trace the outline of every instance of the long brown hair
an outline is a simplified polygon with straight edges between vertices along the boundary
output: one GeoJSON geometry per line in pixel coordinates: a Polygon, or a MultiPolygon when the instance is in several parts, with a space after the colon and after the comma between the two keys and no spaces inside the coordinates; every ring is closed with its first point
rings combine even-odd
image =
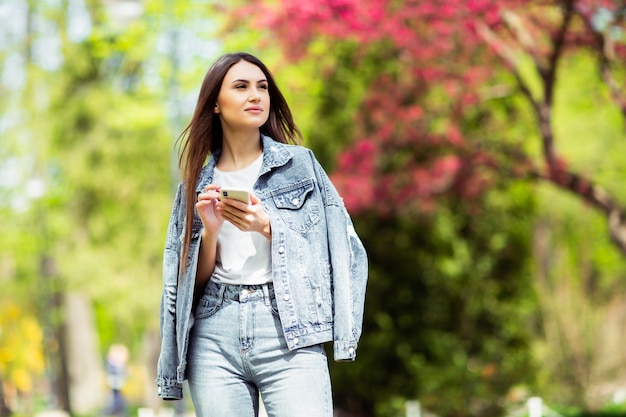
{"type": "Polygon", "coordinates": [[[180,152],[179,165],[181,169],[184,186],[186,202],[186,211],[185,230],[181,262],[181,272],[185,270],[189,253],[195,209],[196,195],[195,190],[202,169],[211,153],[222,147],[223,133],[219,117],[214,111],[223,80],[232,66],[243,60],[253,64],[261,69],[267,80],[270,99],[270,108],[268,120],[260,128],[260,133],[266,135],[279,142],[297,144],[302,141],[302,136],[300,131],[294,123],[291,111],[286,100],[278,88],[270,71],[259,59],[252,55],[244,52],[223,55],[217,59],[205,74],[194,113],[190,122],[182,132],[177,141],[180,152]]]}

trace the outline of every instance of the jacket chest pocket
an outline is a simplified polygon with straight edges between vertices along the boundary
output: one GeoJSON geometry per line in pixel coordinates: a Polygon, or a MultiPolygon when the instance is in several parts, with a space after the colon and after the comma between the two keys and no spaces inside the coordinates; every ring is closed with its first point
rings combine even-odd
{"type": "Polygon", "coordinates": [[[304,235],[308,233],[311,228],[320,221],[320,207],[317,199],[315,195],[315,185],[312,179],[295,184],[276,190],[272,194],[272,198],[282,219],[289,228],[304,235]]]}

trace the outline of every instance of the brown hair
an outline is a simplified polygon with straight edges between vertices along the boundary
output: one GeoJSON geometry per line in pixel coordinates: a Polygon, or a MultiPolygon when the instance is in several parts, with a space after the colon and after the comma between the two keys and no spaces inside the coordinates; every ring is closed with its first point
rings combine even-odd
{"type": "Polygon", "coordinates": [[[278,88],[269,69],[256,57],[244,52],[223,55],[217,59],[205,74],[194,113],[190,122],[182,132],[177,141],[180,152],[179,165],[181,169],[186,201],[186,211],[185,230],[180,270],[185,271],[190,247],[196,198],[195,189],[202,169],[211,153],[222,147],[223,133],[219,117],[214,111],[223,80],[232,66],[242,61],[246,61],[259,67],[266,77],[268,84],[268,91],[270,98],[270,108],[268,120],[260,128],[260,133],[266,135],[279,142],[296,144],[302,142],[302,135],[293,120],[292,114],[284,97],[278,88]]]}

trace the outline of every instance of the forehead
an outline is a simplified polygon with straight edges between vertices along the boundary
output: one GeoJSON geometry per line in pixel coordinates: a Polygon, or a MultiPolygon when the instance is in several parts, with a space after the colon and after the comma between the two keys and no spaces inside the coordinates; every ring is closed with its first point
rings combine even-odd
{"type": "Polygon", "coordinates": [[[266,79],[265,75],[261,69],[257,66],[249,62],[243,60],[232,66],[226,74],[224,81],[227,82],[237,80],[257,81],[266,79]]]}

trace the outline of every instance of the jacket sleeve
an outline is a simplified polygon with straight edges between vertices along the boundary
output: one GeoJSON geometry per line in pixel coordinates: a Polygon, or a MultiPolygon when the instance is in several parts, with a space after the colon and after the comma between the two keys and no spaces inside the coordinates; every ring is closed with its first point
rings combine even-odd
{"type": "Polygon", "coordinates": [[[182,398],[182,384],[178,382],[177,371],[178,350],[176,340],[176,309],[179,275],[180,251],[181,244],[180,239],[182,224],[184,220],[183,187],[180,183],[175,197],[171,215],[168,226],[163,261],[163,287],[160,312],[160,325],[161,349],[157,366],[157,385],[159,397],[170,400],[182,398]]]}
{"type": "Polygon", "coordinates": [[[333,326],[334,356],[335,361],[354,361],[362,328],[366,287],[368,275],[368,261],[365,249],[354,228],[352,221],[338,192],[317,160],[313,157],[315,172],[322,194],[327,225],[327,232],[333,295],[333,326]]]}

